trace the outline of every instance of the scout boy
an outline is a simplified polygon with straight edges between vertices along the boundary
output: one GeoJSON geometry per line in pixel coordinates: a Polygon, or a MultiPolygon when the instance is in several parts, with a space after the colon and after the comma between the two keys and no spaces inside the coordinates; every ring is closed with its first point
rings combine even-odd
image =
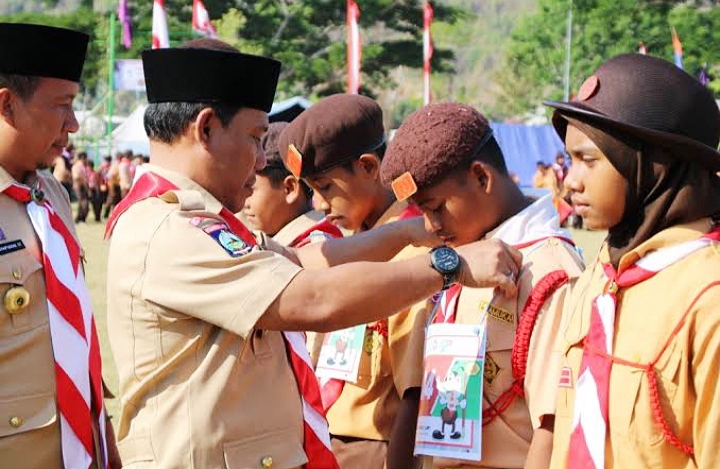
{"type": "MultiPolygon", "coordinates": [[[[547,467],[551,452],[557,376],[559,372],[559,357],[555,352],[555,338],[559,331],[562,310],[571,287],[584,267],[567,233],[559,227],[559,220],[549,195],[530,204],[509,176],[502,153],[485,118],[470,106],[452,103],[428,105],[409,117],[398,130],[389,146],[381,171],[383,182],[403,193],[424,212],[426,229],[437,234],[447,245],[458,246],[481,239],[500,239],[523,252],[523,264],[517,279],[518,297],[511,299],[495,296],[492,288],[462,288],[457,284],[444,291],[432,313],[416,321],[406,367],[415,373],[408,386],[400,390],[404,397],[403,408],[396,424],[393,443],[388,460],[392,467],[406,467],[411,459],[419,402],[426,399],[429,406],[441,406],[442,384],[449,374],[456,373],[465,384],[462,413],[464,424],[455,426],[457,416],[445,412],[436,418],[420,415],[417,452],[437,455],[428,465],[439,468],[476,467],[510,468],[547,467]],[[448,329],[449,345],[461,340],[457,331],[466,329],[469,324],[485,334],[486,346],[480,340],[474,349],[466,352],[485,359],[469,367],[443,369],[425,360],[427,367],[423,374],[423,354],[425,337],[435,330],[448,329]],[[452,430],[444,424],[452,422],[452,430]]],[[[451,353],[446,360],[459,361],[451,353]]]]}
{"type": "MultiPolygon", "coordinates": [[[[386,148],[381,108],[373,99],[358,95],[338,94],[323,99],[297,117],[281,134],[279,146],[287,166],[313,188],[315,208],[325,212],[328,221],[356,233],[366,231],[400,219],[417,216],[420,211],[404,202],[397,202],[392,192],[381,184],[379,177],[381,161],[386,148]]],[[[404,378],[399,366],[403,362],[408,339],[414,320],[414,312],[406,310],[389,318],[363,325],[364,335],[361,341],[360,359],[355,362],[348,381],[322,379],[325,365],[334,364],[337,344],[330,343],[330,339],[339,341],[345,347],[348,342],[341,337],[327,337],[326,346],[332,350],[328,359],[319,361],[316,371],[321,378],[323,401],[328,409],[328,420],[334,450],[342,469],[383,468],[389,439],[401,396],[397,390],[404,378]]],[[[427,249],[415,248],[411,246],[399,254],[396,259],[407,258],[427,253],[427,249]]],[[[319,359],[320,345],[317,341],[311,348],[314,363],[319,359]]],[[[349,353],[343,349],[343,358],[349,353]]],[[[339,330],[338,335],[348,334],[339,330]]]]}
{"type": "MultiPolygon", "coordinates": [[[[151,163],[109,219],[107,233],[111,238],[108,263],[108,323],[113,332],[110,339],[120,378],[121,405],[117,444],[127,466],[164,468],[336,468],[316,381],[301,334],[287,331],[334,330],[378,320],[440,289],[443,277],[453,277],[470,286],[496,285],[512,296],[515,287],[502,272],[516,272],[519,255],[499,242],[476,243],[439,256],[426,256],[395,263],[361,262],[309,272],[277,253],[264,249],[235,215],[244,206],[243,184],[266,164],[260,141],[265,132],[281,65],[273,59],[242,54],[224,42],[199,38],[178,48],[144,51],[143,60],[149,104],[144,122],[150,141],[151,163]]],[[[298,249],[298,260],[306,249],[332,255],[330,241],[298,249]]],[[[370,243],[370,251],[383,251],[384,245],[370,243]]]]}
{"type": "Polygon", "coordinates": [[[68,135],[79,130],[71,103],[77,94],[89,37],[77,31],[36,25],[1,23],[0,29],[0,216],[0,384],[0,465],[13,469],[34,468],[60,469],[119,468],[112,428],[103,405],[103,392],[99,346],[82,267],[82,251],[75,231],[67,193],[51,174],[40,170],[49,167],[68,144],[68,135]]]}
{"type": "Polygon", "coordinates": [[[720,154],[717,150],[720,131],[720,113],[711,92],[691,76],[663,59],[640,55],[622,55],[606,61],[584,83],[574,101],[545,103],[554,108],[553,123],[573,162],[564,184],[573,192],[571,200],[589,228],[608,231],[608,236],[597,258],[579,280],[568,306],[568,324],[561,332],[562,372],[559,387],[552,468],[720,468],[720,387],[718,371],[720,356],[720,264],[717,220],[720,215],[720,154]]]}
{"type": "Polygon", "coordinates": [[[321,241],[330,237],[342,237],[339,229],[327,221],[321,213],[312,210],[312,191],[306,184],[296,178],[285,168],[278,149],[279,135],[288,124],[284,122],[274,122],[269,125],[269,129],[262,138],[262,145],[267,161],[266,166],[255,174],[255,178],[250,179],[250,195],[246,198],[242,214],[255,230],[259,230],[271,236],[282,245],[296,247],[308,242],[321,241]]]}

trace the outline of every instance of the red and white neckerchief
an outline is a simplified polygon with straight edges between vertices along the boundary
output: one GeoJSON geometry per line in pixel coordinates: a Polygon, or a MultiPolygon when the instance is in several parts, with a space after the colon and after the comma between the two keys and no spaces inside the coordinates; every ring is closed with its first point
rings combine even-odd
{"type": "Polygon", "coordinates": [[[307,230],[299,235],[291,242],[289,246],[295,248],[300,248],[306,245],[324,241],[328,239],[338,238],[342,238],[343,235],[339,228],[324,218],[319,222],[311,227],[307,230]]]}
{"type": "Polygon", "coordinates": [[[60,417],[61,443],[64,469],[88,469],[98,458],[103,468],[107,467],[107,451],[105,425],[105,410],[103,406],[102,367],[97,333],[81,262],[81,248],[43,193],[41,185],[33,189],[18,183],[13,183],[2,192],[20,203],[24,203],[35,232],[40,240],[51,336],[55,364],[57,401],[60,417]],[[102,454],[96,455],[93,433],[93,417],[100,431],[100,446],[102,454]]]}
{"type": "MultiPolygon", "coordinates": [[[[283,332],[290,365],[297,383],[301,398],[304,424],[304,448],[308,461],[305,467],[309,469],[340,469],[333,453],[328,427],[317,381],[306,345],[305,333],[301,332],[283,332]]],[[[168,191],[179,189],[173,183],[152,172],[146,172],[137,181],[128,194],[116,208],[109,220],[105,236],[110,236],[120,216],[133,204],[144,199],[158,196],[168,191]]],[[[231,231],[250,246],[257,246],[256,238],[231,211],[223,207],[219,215],[231,231]]]]}
{"type": "MultiPolygon", "coordinates": [[[[319,380],[321,389],[322,403],[326,410],[329,410],[331,406],[335,404],[340,397],[345,384],[343,380],[331,378],[324,378],[319,380]]],[[[398,221],[423,215],[422,212],[416,205],[408,204],[398,217],[398,221]]],[[[368,328],[376,331],[387,339],[388,332],[387,319],[381,319],[368,328]]]]}
{"type": "Polygon", "coordinates": [[[697,239],[656,250],[619,272],[611,265],[603,265],[604,272],[609,282],[604,292],[593,300],[589,329],[585,342],[576,389],[574,411],[568,458],[568,467],[583,469],[603,469],[605,465],[605,450],[608,421],[609,391],[610,374],[613,361],[612,357],[618,289],[630,287],[650,278],[659,272],[699,250],[715,242],[720,241],[720,228],[717,228],[697,239]]]}

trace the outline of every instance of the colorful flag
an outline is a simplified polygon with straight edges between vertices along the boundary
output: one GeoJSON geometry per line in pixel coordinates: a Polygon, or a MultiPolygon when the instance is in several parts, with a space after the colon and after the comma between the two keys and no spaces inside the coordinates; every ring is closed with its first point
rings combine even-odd
{"type": "Polygon", "coordinates": [[[647,55],[647,51],[646,46],[644,42],[640,42],[638,45],[638,53],[642,55],[647,55]]]}
{"type": "Polygon", "coordinates": [[[678,68],[683,69],[683,53],[682,46],[676,31],[674,27],[671,27],[672,31],[672,38],[674,53],[674,60],[675,64],[678,68]]]}
{"type": "Polygon", "coordinates": [[[207,10],[202,0],[193,0],[192,27],[193,31],[206,37],[213,38],[217,38],[218,36],[217,31],[212,24],[207,10]]]}
{"type": "Polygon", "coordinates": [[[166,14],[164,7],[164,0],[154,0],[153,6],[152,29],[152,49],[166,48],[169,47],[169,37],[166,14]]]}
{"type": "Polygon", "coordinates": [[[128,11],[127,4],[127,0],[120,0],[117,14],[122,27],[122,41],[123,45],[126,49],[130,49],[132,47],[131,26],[131,20],[128,11]]]}
{"type": "Polygon", "coordinates": [[[358,94],[360,87],[360,69],[362,50],[360,33],[358,23],[360,15],[360,11],[358,6],[354,0],[347,0],[347,49],[348,77],[347,81],[348,89],[348,93],[353,94],[358,94]]]}
{"type": "Polygon", "coordinates": [[[425,1],[423,9],[423,52],[424,62],[423,66],[424,98],[423,100],[425,105],[429,104],[432,98],[430,85],[431,63],[431,59],[433,55],[433,44],[431,32],[431,26],[434,16],[434,12],[430,1],[425,1]]]}

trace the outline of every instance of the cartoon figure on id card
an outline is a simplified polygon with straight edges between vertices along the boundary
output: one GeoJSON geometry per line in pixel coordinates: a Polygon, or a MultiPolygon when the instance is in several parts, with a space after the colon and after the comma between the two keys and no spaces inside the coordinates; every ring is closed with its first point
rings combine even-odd
{"type": "Polygon", "coordinates": [[[440,405],[446,406],[441,410],[441,428],[433,432],[433,438],[440,440],[445,439],[445,427],[450,425],[450,439],[458,439],[462,437],[462,432],[455,429],[458,417],[459,409],[463,410],[463,430],[464,432],[465,413],[465,409],[467,405],[467,401],[464,394],[467,380],[462,371],[459,372],[450,370],[442,383],[438,382],[439,400],[440,405]]]}
{"type": "Polygon", "coordinates": [[[347,363],[346,353],[351,336],[352,329],[344,329],[338,332],[338,336],[335,343],[335,352],[334,357],[329,357],[326,362],[330,365],[334,365],[337,360],[340,365],[346,365],[347,363]]]}

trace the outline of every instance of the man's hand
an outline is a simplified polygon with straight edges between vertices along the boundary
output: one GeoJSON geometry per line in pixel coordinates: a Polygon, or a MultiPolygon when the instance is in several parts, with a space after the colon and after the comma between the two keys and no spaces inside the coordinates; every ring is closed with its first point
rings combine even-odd
{"type": "Polygon", "coordinates": [[[414,217],[396,222],[400,227],[401,225],[409,244],[411,244],[417,247],[426,247],[431,248],[443,243],[434,233],[428,232],[425,228],[425,222],[424,217],[414,217]]]}
{"type": "Polygon", "coordinates": [[[517,292],[516,281],[522,262],[522,253],[498,240],[483,240],[459,247],[457,251],[461,258],[461,269],[458,280],[461,284],[469,287],[478,288],[497,287],[505,297],[514,297],[517,292]]]}

